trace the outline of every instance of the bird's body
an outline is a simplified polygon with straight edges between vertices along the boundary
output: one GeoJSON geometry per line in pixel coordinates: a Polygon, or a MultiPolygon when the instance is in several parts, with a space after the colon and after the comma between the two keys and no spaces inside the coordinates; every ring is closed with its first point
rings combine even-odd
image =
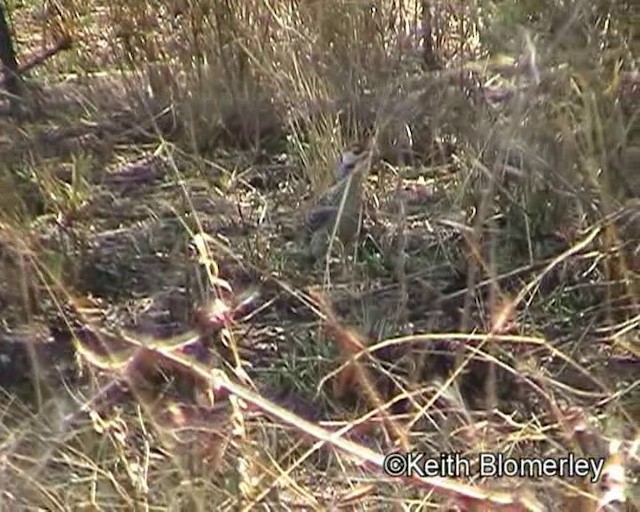
{"type": "Polygon", "coordinates": [[[325,256],[334,232],[336,238],[344,245],[352,242],[358,232],[362,194],[362,186],[367,167],[367,153],[347,151],[342,156],[337,165],[336,174],[337,181],[317,202],[309,212],[306,219],[308,228],[311,233],[310,250],[311,254],[316,261],[325,256]]]}

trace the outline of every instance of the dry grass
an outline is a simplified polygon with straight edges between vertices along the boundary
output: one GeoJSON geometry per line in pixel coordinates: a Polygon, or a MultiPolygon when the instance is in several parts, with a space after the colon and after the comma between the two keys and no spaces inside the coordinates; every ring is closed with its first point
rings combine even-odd
{"type": "Polygon", "coordinates": [[[0,116],[0,500],[10,510],[93,510],[332,509],[601,510],[625,497],[617,509],[638,510],[640,231],[638,117],[639,83],[632,2],[409,2],[208,0],[67,2],[7,2],[22,60],[68,34],[74,44],[31,72],[19,117],[0,116]],[[359,250],[320,269],[308,265],[301,228],[305,209],[330,183],[333,163],[345,145],[367,143],[377,156],[368,180],[359,250]],[[382,474],[382,455],[393,451],[460,454],[474,460],[481,451],[520,457],[590,456],[607,460],[601,482],[565,477],[530,478],[392,479],[382,474]]]}

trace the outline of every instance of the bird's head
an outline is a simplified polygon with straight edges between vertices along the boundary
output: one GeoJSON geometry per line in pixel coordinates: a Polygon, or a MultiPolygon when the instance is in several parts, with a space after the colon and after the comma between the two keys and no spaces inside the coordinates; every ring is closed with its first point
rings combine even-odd
{"type": "Polygon", "coordinates": [[[367,151],[360,147],[353,147],[343,152],[337,161],[336,170],[336,175],[337,181],[339,181],[350,175],[352,171],[356,168],[358,163],[362,161],[367,155],[367,151]]]}

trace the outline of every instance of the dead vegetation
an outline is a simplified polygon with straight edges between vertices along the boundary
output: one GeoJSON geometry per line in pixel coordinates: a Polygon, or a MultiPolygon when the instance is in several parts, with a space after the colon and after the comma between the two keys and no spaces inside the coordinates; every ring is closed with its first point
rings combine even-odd
{"type": "Polygon", "coordinates": [[[0,96],[20,108],[0,109],[0,501],[12,510],[147,510],[278,509],[638,510],[640,228],[637,58],[631,2],[443,2],[124,1],[67,2],[6,3],[16,43],[19,69],[34,55],[63,41],[72,43],[23,75],[21,98],[0,96]],[[315,266],[309,263],[303,223],[310,204],[331,185],[332,166],[343,148],[364,142],[376,154],[364,186],[363,222],[356,250],[315,266]],[[395,452],[457,453],[473,461],[481,451],[516,457],[593,457],[607,460],[599,481],[575,477],[509,478],[469,477],[392,479],[383,473],[384,454],[395,452]]]}

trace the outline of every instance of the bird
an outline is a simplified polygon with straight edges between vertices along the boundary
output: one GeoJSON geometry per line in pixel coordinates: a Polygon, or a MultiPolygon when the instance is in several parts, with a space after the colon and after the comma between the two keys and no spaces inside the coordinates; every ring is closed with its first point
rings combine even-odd
{"type": "Polygon", "coordinates": [[[329,247],[334,228],[336,238],[344,245],[352,242],[359,229],[359,215],[362,197],[362,189],[363,179],[370,163],[369,152],[363,150],[359,147],[355,147],[342,153],[336,165],[335,173],[336,183],[321,196],[307,214],[306,219],[306,224],[311,236],[309,247],[312,258],[317,261],[325,256],[329,247]]]}

